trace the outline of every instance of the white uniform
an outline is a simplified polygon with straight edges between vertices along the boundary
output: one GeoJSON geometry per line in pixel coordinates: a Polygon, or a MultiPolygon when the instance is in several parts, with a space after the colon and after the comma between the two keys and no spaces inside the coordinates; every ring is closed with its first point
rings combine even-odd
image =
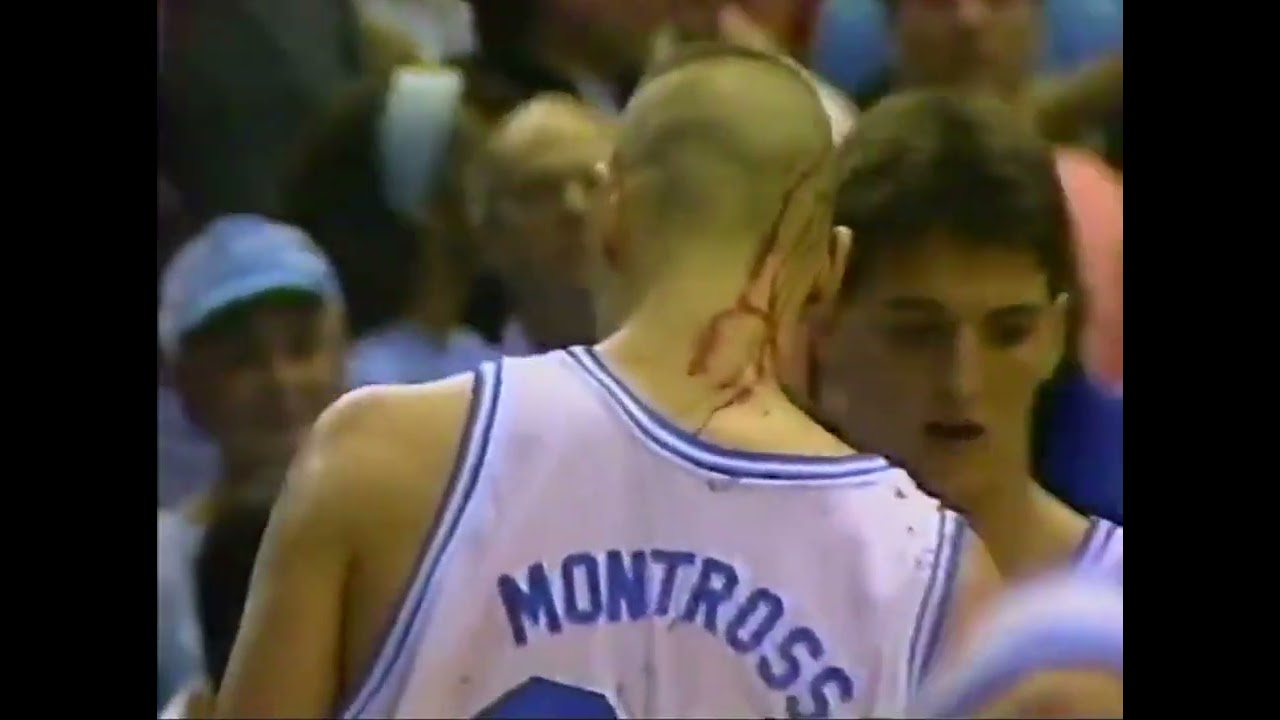
{"type": "Polygon", "coordinates": [[[1123,527],[1103,518],[1093,517],[1076,557],[1076,566],[1080,569],[1108,577],[1118,582],[1123,583],[1123,527]]]}
{"type": "Polygon", "coordinates": [[[1123,590],[1110,575],[1086,571],[1043,578],[1011,592],[975,632],[976,646],[958,656],[927,685],[909,717],[934,718],[968,718],[1030,676],[1043,671],[1085,669],[1123,674],[1123,590]]]}
{"type": "Polygon", "coordinates": [[[651,410],[609,372],[591,349],[577,349],[483,366],[477,373],[472,416],[451,491],[403,605],[371,671],[345,712],[348,717],[557,718],[662,717],[880,717],[900,713],[935,652],[964,537],[956,518],[915,488],[906,474],[875,455],[822,458],[725,450],[680,429],[651,410]]]}

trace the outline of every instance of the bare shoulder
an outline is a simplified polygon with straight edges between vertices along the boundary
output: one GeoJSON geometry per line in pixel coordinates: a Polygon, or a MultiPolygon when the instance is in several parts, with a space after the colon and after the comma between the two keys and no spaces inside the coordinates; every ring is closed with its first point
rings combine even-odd
{"type": "Polygon", "coordinates": [[[355,519],[377,517],[379,509],[410,499],[427,500],[442,493],[453,465],[466,424],[472,396],[473,375],[463,374],[430,384],[402,386],[371,386],[348,392],[327,409],[317,421],[289,482],[289,494],[321,495],[342,514],[355,519]]]}
{"type": "Polygon", "coordinates": [[[316,422],[311,441],[312,445],[345,452],[358,452],[369,443],[376,443],[380,452],[397,445],[421,446],[424,439],[422,431],[426,429],[428,437],[452,424],[460,424],[465,419],[471,400],[473,378],[472,374],[460,374],[435,382],[416,385],[379,385],[363,387],[346,393],[325,411],[316,422]]]}

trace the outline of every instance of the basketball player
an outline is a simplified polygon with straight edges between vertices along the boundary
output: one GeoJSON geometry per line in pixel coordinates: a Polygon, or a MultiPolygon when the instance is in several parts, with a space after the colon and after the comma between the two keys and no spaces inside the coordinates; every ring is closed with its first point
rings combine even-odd
{"type": "Polygon", "coordinates": [[[856,453],[817,426],[783,396],[776,377],[776,347],[798,338],[801,313],[832,300],[849,251],[848,236],[830,225],[835,176],[830,127],[812,87],[791,66],[764,54],[703,43],[656,67],[625,112],[616,149],[595,201],[591,224],[601,251],[601,311],[621,329],[598,346],[511,359],[430,385],[368,388],[349,394],[323,416],[273,517],[217,708],[223,716],[536,718],[884,716],[904,712],[908,691],[937,647],[946,601],[958,599],[949,517],[882,458],[856,453]]]}
{"type": "Polygon", "coordinates": [[[1123,590],[1109,580],[1077,573],[1053,575],[1012,592],[977,629],[974,637],[982,639],[956,657],[951,669],[942,670],[922,693],[909,716],[927,718],[1118,718],[1123,716],[1123,590]]]}
{"type": "Polygon", "coordinates": [[[1031,417],[1038,390],[1060,362],[1069,319],[1067,290],[1072,274],[1070,226],[1051,150],[1015,112],[997,100],[938,91],[920,91],[890,97],[861,117],[859,128],[846,146],[847,173],[840,191],[836,220],[852,229],[855,249],[837,313],[820,348],[816,379],[822,411],[845,436],[900,461],[925,488],[965,515],[1005,577],[1020,578],[1068,562],[1105,566],[1116,579],[1122,575],[1122,530],[1111,522],[1083,517],[1048,493],[1031,476],[1031,417]]]}

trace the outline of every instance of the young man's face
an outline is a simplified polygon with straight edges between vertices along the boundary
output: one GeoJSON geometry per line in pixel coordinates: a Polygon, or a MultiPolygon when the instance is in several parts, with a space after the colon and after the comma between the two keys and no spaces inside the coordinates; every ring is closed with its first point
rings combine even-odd
{"type": "Polygon", "coordinates": [[[820,407],[857,448],[888,455],[905,464],[928,489],[952,500],[982,491],[988,482],[1009,479],[1011,464],[1024,462],[1029,451],[1031,410],[1038,387],[1051,374],[1061,352],[1064,303],[1050,298],[1046,274],[1035,255],[1023,250],[963,242],[937,234],[904,248],[870,259],[848,304],[839,312],[819,352],[820,407]]]}
{"type": "Polygon", "coordinates": [[[312,296],[282,293],[255,298],[225,311],[185,341],[178,366],[181,391],[193,415],[218,441],[228,465],[260,466],[269,473],[284,470],[320,412],[339,395],[343,385],[346,343],[341,310],[312,296]]]}

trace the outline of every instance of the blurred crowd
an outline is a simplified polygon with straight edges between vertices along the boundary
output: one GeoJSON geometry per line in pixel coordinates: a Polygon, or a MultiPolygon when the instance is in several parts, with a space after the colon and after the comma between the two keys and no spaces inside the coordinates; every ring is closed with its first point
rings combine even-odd
{"type": "Polygon", "coordinates": [[[589,264],[581,241],[598,163],[610,155],[616,117],[656,52],[684,39],[715,38],[786,51],[854,103],[849,121],[901,87],[942,85],[996,92],[1018,107],[1060,149],[1057,167],[1074,221],[1077,276],[1070,353],[1042,392],[1027,428],[1035,450],[1033,475],[1080,510],[1122,522],[1122,0],[338,0],[158,0],[158,623],[158,712],[189,714],[225,669],[265,520],[291,460],[318,414],[346,389],[369,384],[426,382],[471,369],[486,360],[593,342],[602,332],[591,312],[589,264]]]}

